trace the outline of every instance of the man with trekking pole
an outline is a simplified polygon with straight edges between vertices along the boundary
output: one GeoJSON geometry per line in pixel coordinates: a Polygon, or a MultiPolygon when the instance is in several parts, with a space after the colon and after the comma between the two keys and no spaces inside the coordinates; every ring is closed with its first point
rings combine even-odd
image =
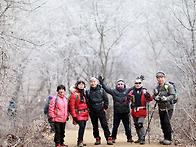
{"type": "Polygon", "coordinates": [[[131,103],[131,114],[133,118],[134,123],[136,130],[136,132],[138,136],[138,140],[137,140],[133,143],[140,143],[140,145],[146,144],[145,143],[145,133],[144,126],[143,126],[145,118],[147,115],[146,104],[151,101],[152,101],[152,97],[146,88],[143,87],[143,83],[142,82],[144,77],[142,76],[143,77],[139,76],[141,77],[137,77],[134,83],[134,87],[133,90],[131,90],[127,97],[126,101],[131,103]]]}
{"type": "Polygon", "coordinates": [[[172,136],[171,137],[172,130],[170,120],[172,116],[173,110],[173,105],[172,101],[175,97],[175,91],[173,87],[170,83],[166,82],[166,75],[164,72],[160,71],[158,72],[157,72],[156,76],[158,83],[158,84],[154,90],[154,94],[153,97],[156,102],[157,103],[158,103],[159,114],[160,118],[161,128],[163,132],[164,136],[164,139],[158,143],[165,145],[169,145],[171,144],[172,136]]]}

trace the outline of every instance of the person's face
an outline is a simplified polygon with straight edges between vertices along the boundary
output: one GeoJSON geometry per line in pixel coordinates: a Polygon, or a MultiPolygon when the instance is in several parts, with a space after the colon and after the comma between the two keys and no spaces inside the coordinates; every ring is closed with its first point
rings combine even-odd
{"type": "Polygon", "coordinates": [[[80,82],[82,83],[79,83],[77,87],[79,88],[77,89],[84,89],[85,87],[84,83],[80,82]]]}
{"type": "Polygon", "coordinates": [[[62,87],[60,90],[59,88],[58,94],[62,95],[63,96],[65,92],[65,91],[62,87]]]}
{"type": "Polygon", "coordinates": [[[90,81],[90,85],[92,88],[96,88],[98,83],[97,80],[92,80],[90,81]]]}
{"type": "Polygon", "coordinates": [[[120,88],[124,88],[124,83],[121,81],[117,83],[117,87],[120,88]]]}
{"type": "Polygon", "coordinates": [[[161,85],[165,83],[165,81],[166,77],[157,77],[158,84],[161,85]]]}
{"type": "Polygon", "coordinates": [[[136,80],[134,85],[136,89],[138,89],[142,87],[143,85],[141,80],[136,80]]]}

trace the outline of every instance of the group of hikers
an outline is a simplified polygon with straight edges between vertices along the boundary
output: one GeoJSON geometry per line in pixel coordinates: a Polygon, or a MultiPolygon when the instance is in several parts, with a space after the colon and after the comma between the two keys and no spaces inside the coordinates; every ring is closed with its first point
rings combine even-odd
{"type": "Polygon", "coordinates": [[[175,92],[174,87],[170,83],[166,82],[166,74],[160,70],[156,75],[158,84],[155,88],[152,96],[147,89],[143,87],[144,76],[137,77],[134,81],[134,87],[127,88],[125,83],[123,79],[118,80],[114,89],[110,88],[104,83],[104,79],[100,76],[97,78],[93,77],[89,79],[90,84],[90,88],[86,91],[86,84],[84,81],[80,80],[75,83],[75,85],[70,88],[70,95],[66,98],[65,93],[66,89],[64,85],[59,85],[57,88],[57,96],[48,96],[49,101],[44,108],[45,112],[48,116],[51,127],[51,132],[55,132],[54,139],[55,145],[56,147],[69,146],[64,144],[65,131],[65,127],[66,123],[69,119],[69,115],[70,113],[73,119],[73,124],[79,125],[78,135],[77,146],[82,147],[86,145],[83,140],[86,124],[90,115],[91,120],[93,128],[93,135],[95,139],[95,145],[101,144],[101,138],[99,132],[98,123],[98,119],[104,132],[104,135],[108,145],[113,145],[117,138],[117,132],[121,119],[124,126],[125,132],[127,138],[127,142],[133,143],[145,144],[145,140],[146,132],[143,125],[145,118],[147,115],[147,104],[154,99],[158,105],[161,127],[165,138],[158,143],[165,145],[170,145],[172,139],[171,135],[172,131],[170,120],[172,115],[173,109],[173,105],[172,101],[175,96],[175,92]],[[110,94],[113,99],[113,128],[111,134],[109,129],[106,116],[106,112],[108,108],[108,97],[106,93],[110,94]],[[134,122],[134,124],[138,138],[135,142],[132,138],[130,124],[130,111],[134,122]]]}

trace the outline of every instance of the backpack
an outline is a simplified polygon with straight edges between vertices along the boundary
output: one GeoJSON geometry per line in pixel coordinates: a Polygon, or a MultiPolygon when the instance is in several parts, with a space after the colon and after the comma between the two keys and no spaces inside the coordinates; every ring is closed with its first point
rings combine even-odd
{"type": "MultiPolygon", "coordinates": [[[[175,96],[174,99],[169,103],[173,104],[176,104],[178,101],[178,97],[176,87],[174,82],[169,81],[169,85],[170,83],[173,87],[175,92],[175,96]]],[[[164,87],[168,94],[168,85],[166,84],[165,83],[164,87]]]]}
{"type": "MultiPolygon", "coordinates": [[[[69,94],[68,97],[68,104],[69,102],[68,106],[68,110],[70,113],[70,98],[71,94],[69,94]]],[[[80,95],[76,92],[74,92],[76,95],[76,103],[77,101],[77,100],[79,96],[80,95]]],[[[77,109],[76,108],[76,110],[77,110],[77,109]]]]}
{"type": "Polygon", "coordinates": [[[11,103],[8,107],[8,115],[15,117],[17,115],[17,111],[16,108],[15,103],[11,103]]]}

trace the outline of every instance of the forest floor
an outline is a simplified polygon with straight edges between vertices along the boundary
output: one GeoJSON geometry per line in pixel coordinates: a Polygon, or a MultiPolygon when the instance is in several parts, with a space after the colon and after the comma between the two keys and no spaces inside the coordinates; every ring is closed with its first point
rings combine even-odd
{"type": "MultiPolygon", "coordinates": [[[[116,141],[117,142],[112,145],[114,146],[108,145],[104,137],[103,131],[101,129],[100,133],[101,139],[102,137],[101,144],[96,146],[99,147],[107,146],[116,147],[131,147],[129,146],[135,147],[139,147],[143,146],[148,147],[157,147],[164,146],[166,145],[162,145],[157,141],[150,141],[150,145],[146,139],[146,144],[144,145],[142,145],[134,143],[130,143],[126,142],[126,136],[123,134],[118,134],[116,141]]],[[[77,141],[77,130],[66,130],[65,140],[65,144],[66,144],[70,147],[77,147],[76,143],[77,141]]],[[[95,141],[95,140],[93,136],[92,131],[91,129],[86,129],[85,132],[84,139],[84,143],[88,144],[87,145],[87,147],[95,147],[94,143],[95,141]]],[[[48,138],[46,139],[49,139],[53,145],[53,147],[54,147],[53,137],[54,139],[54,133],[49,133],[51,134],[43,135],[44,136],[48,138]]],[[[174,144],[166,146],[168,147],[175,146],[173,145],[174,144]]],[[[185,147],[182,145],[176,145],[178,146],[185,147]]],[[[132,138],[135,140],[137,140],[137,138],[132,138]]]]}

